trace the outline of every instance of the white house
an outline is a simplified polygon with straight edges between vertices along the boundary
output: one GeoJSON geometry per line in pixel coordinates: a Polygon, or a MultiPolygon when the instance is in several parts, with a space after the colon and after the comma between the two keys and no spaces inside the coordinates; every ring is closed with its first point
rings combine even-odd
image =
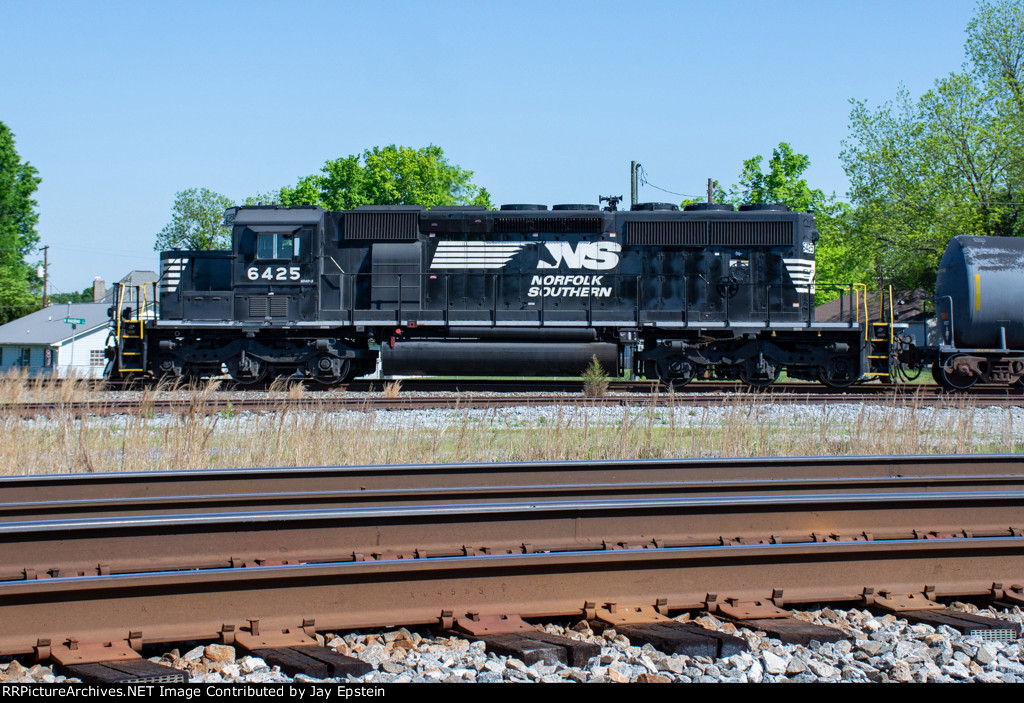
{"type": "Polygon", "coordinates": [[[104,352],[109,331],[108,303],[76,303],[54,305],[0,326],[0,373],[27,368],[30,377],[42,374],[98,378],[102,376],[106,363],[104,352]]]}

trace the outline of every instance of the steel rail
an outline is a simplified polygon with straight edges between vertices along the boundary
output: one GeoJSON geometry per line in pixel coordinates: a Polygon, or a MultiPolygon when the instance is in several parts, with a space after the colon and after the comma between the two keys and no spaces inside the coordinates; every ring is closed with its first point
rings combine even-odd
{"type": "Polygon", "coordinates": [[[988,477],[1013,477],[1024,473],[1024,455],[1012,454],[961,455],[719,458],[478,463],[338,466],[328,467],[261,467],[242,469],[198,469],[167,471],[136,471],[71,474],[32,474],[0,477],[0,503],[7,511],[35,503],[74,503],[84,501],[177,498],[197,498],[214,495],[265,495],[320,492],[363,492],[443,488],[531,486],[535,487],[675,483],[691,483],[696,491],[703,485],[732,486],[738,482],[769,483],[800,480],[827,483],[840,480],[890,478],[917,479],[923,482],[942,480],[982,480],[988,477]]]}
{"type": "Polygon", "coordinates": [[[215,568],[241,563],[355,561],[365,558],[410,558],[428,555],[605,549],[610,546],[719,544],[734,540],[782,542],[839,539],[861,540],[966,535],[1014,536],[1023,528],[1024,491],[1018,490],[867,492],[836,491],[831,493],[587,500],[351,507],[314,510],[289,510],[108,517],[0,523],[0,581],[31,580],[41,575],[84,575],[215,568]]]}
{"type": "MultiPolygon", "coordinates": [[[[404,392],[479,392],[582,393],[584,383],[578,379],[524,378],[441,378],[419,377],[398,379],[359,379],[329,387],[322,387],[306,378],[285,379],[289,382],[305,384],[312,393],[352,392],[365,393],[382,392],[389,384],[397,382],[404,392]]],[[[786,381],[772,384],[771,388],[778,392],[841,394],[853,392],[864,394],[902,392],[936,394],[961,393],[930,383],[860,383],[844,388],[832,388],[816,382],[786,381]]],[[[110,391],[138,390],[144,387],[165,391],[198,389],[205,385],[206,381],[199,381],[197,385],[161,386],[152,382],[143,384],[85,380],[86,386],[91,389],[110,391]]],[[[739,381],[694,380],[677,392],[686,393],[749,392],[749,387],[739,381]]],[[[665,387],[655,380],[639,380],[609,379],[610,392],[637,393],[665,392],[665,387]]],[[[1003,394],[1022,395],[1021,389],[998,384],[974,385],[970,390],[970,395],[1003,394]]],[[[269,390],[272,384],[236,385],[227,376],[218,380],[224,392],[248,392],[269,390]]],[[[43,379],[42,386],[60,385],[64,379],[56,379],[54,383],[43,379]]],[[[40,379],[33,379],[29,385],[39,383],[40,379]]]]}
{"type": "Polygon", "coordinates": [[[154,495],[126,498],[98,498],[74,500],[40,500],[16,503],[0,503],[0,523],[78,520],[103,517],[116,519],[169,514],[180,516],[197,513],[250,513],[274,510],[307,511],[360,506],[421,506],[462,502],[491,503],[542,501],[592,501],[596,499],[659,498],[732,497],[739,505],[750,496],[758,499],[782,494],[831,495],[839,492],[878,493],[949,492],[959,490],[1011,491],[1024,489],[1023,472],[1018,474],[990,474],[937,476],[784,478],[741,480],[698,480],[592,483],[582,472],[577,482],[560,484],[456,485],[437,487],[334,491],[323,490],[175,495],[154,495]]]}
{"type": "Polygon", "coordinates": [[[165,641],[230,638],[259,619],[263,627],[297,628],[314,620],[319,630],[436,622],[444,613],[511,612],[540,617],[581,614],[588,603],[652,604],[662,600],[677,608],[702,607],[713,594],[746,599],[772,598],[778,603],[869,599],[874,591],[915,592],[933,588],[937,596],[998,595],[999,584],[1024,583],[1024,495],[1020,455],[960,457],[848,457],[558,463],[484,464],[157,472],[64,476],[29,476],[0,478],[0,656],[27,653],[41,640],[122,640],[165,641]]]}
{"type": "Polygon", "coordinates": [[[233,635],[257,624],[264,631],[313,627],[322,631],[400,624],[438,623],[442,617],[473,612],[516,612],[526,617],[580,616],[596,604],[617,603],[634,605],[662,603],[671,610],[701,608],[714,598],[775,599],[786,604],[831,601],[863,603],[880,591],[919,592],[927,585],[937,597],[992,595],[1001,583],[1019,583],[1024,572],[1024,537],[943,539],[711,546],[453,557],[166,572],[141,575],[62,578],[0,583],[0,655],[19,655],[73,638],[84,643],[133,639],[146,643],[200,639],[233,642],[233,635]]]}
{"type": "Polygon", "coordinates": [[[26,418],[60,415],[83,416],[133,413],[218,415],[222,413],[300,411],[358,411],[432,409],[479,409],[558,406],[601,407],[701,407],[717,403],[726,405],[752,401],[782,404],[880,404],[897,407],[972,406],[1016,407],[1024,404],[1024,393],[995,387],[983,393],[965,394],[925,391],[920,387],[879,389],[867,392],[849,390],[824,392],[802,383],[792,390],[771,388],[756,392],[658,393],[651,395],[607,395],[602,397],[521,395],[515,396],[488,396],[472,395],[426,396],[401,395],[397,397],[310,395],[294,398],[213,396],[198,398],[163,399],[116,399],[102,398],[70,402],[20,402],[0,404],[0,416],[11,415],[26,418]]]}

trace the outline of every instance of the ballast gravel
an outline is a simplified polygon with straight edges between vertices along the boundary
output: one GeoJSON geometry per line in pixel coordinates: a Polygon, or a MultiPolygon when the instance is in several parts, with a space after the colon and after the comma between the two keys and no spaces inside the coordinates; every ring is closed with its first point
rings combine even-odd
{"type": "MultiPolygon", "coordinates": [[[[602,653],[583,667],[533,664],[487,652],[483,642],[404,629],[318,636],[322,644],[371,664],[375,671],[357,679],[349,677],[343,681],[364,683],[441,682],[643,683],[696,682],[948,682],[1024,683],[1024,640],[1002,642],[964,636],[950,628],[913,625],[895,615],[827,608],[793,612],[794,617],[818,624],[837,627],[853,634],[852,640],[826,644],[788,645],[704,613],[691,621],[708,628],[743,638],[750,651],[722,659],[665,654],[648,645],[637,646],[611,629],[596,634],[585,621],[569,626],[549,624],[543,628],[549,633],[600,644],[602,653]]],[[[385,428],[432,429],[469,421],[516,427],[535,427],[571,420],[577,412],[589,422],[613,425],[650,410],[642,407],[577,407],[565,405],[474,410],[375,411],[375,426],[385,428]]],[[[301,675],[290,677],[261,660],[224,645],[199,645],[151,657],[152,661],[187,671],[194,683],[314,681],[301,675]]],[[[942,426],[962,419],[964,408],[927,407],[902,409],[839,403],[827,406],[836,427],[875,416],[891,418],[893,412],[915,413],[922,425],[942,426]]],[[[978,440],[1012,431],[1014,441],[1024,441],[1024,408],[972,407],[971,431],[978,440]]],[[[59,683],[71,680],[48,666],[0,663],[0,683],[59,683]]],[[[711,404],[701,408],[676,408],[670,420],[663,409],[656,416],[659,422],[698,426],[718,422],[737,408],[711,404]]],[[[759,405],[763,417],[792,421],[820,419],[823,407],[786,402],[759,405]]],[[[953,603],[951,609],[1024,623],[1020,608],[1009,611],[981,609],[971,604],[953,603]]],[[[689,613],[676,619],[690,621],[689,613]]],[[[339,418],[356,413],[338,412],[339,418]]]]}
{"type": "MultiPolygon", "coordinates": [[[[728,419],[735,421],[741,416],[747,416],[762,425],[828,427],[841,434],[856,426],[884,424],[924,428],[965,427],[979,443],[996,438],[1024,443],[1024,407],[983,406],[983,396],[977,399],[978,404],[965,407],[947,406],[893,407],[882,404],[860,403],[803,404],[793,400],[774,402],[765,400],[747,401],[739,396],[734,398],[710,397],[708,404],[699,406],[651,407],[639,398],[636,405],[590,406],[574,403],[581,395],[567,395],[563,405],[515,406],[484,409],[347,410],[325,411],[324,416],[338,425],[347,425],[370,417],[372,426],[379,430],[407,430],[430,431],[469,424],[480,427],[518,429],[560,426],[618,426],[629,419],[658,427],[694,428],[718,426],[728,419]]],[[[262,428],[265,414],[245,411],[230,415],[240,431],[262,428]]],[[[91,417],[93,426],[121,427],[125,421],[125,415],[91,417]]],[[[147,421],[153,428],[180,423],[180,417],[172,413],[155,415],[147,421]]],[[[27,425],[44,427],[54,423],[52,419],[41,416],[24,421],[27,425]]]]}
{"type": "MultiPolygon", "coordinates": [[[[365,683],[492,682],[586,683],[755,682],[945,682],[1024,683],[1024,641],[986,641],[977,637],[966,637],[946,626],[913,625],[895,615],[874,613],[865,610],[824,608],[810,611],[790,611],[799,619],[848,631],[853,639],[823,644],[813,641],[808,646],[790,645],[707,614],[675,618],[745,639],[750,651],[724,658],[665,654],[648,645],[637,646],[611,628],[597,634],[585,620],[573,625],[545,625],[548,633],[599,644],[602,652],[582,667],[536,663],[530,666],[519,660],[487,652],[483,642],[458,637],[434,636],[406,629],[318,636],[327,647],[369,663],[375,670],[360,678],[326,679],[333,682],[365,683]]],[[[228,645],[197,645],[182,651],[176,649],[150,660],[188,672],[195,683],[318,681],[302,675],[290,677],[256,657],[244,655],[228,645]]],[[[0,681],[11,683],[72,681],[43,666],[26,667],[16,661],[0,665],[0,681]]],[[[1024,617],[1018,607],[1006,612],[955,602],[950,609],[1021,623],[1024,617]]]]}

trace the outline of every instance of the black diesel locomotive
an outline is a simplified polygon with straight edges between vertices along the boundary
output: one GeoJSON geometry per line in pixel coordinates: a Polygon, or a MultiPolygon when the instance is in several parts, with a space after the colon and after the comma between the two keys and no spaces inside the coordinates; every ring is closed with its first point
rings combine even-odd
{"type": "Polygon", "coordinates": [[[595,356],[609,375],[626,369],[679,386],[698,376],[740,380],[751,386],[769,386],[784,368],[790,376],[842,387],[872,376],[887,376],[899,346],[888,323],[875,331],[855,303],[840,321],[818,322],[814,317],[816,227],[813,216],[776,205],[696,205],[642,204],[623,211],[590,205],[506,205],[494,211],[476,207],[365,207],[334,213],[314,207],[242,207],[226,213],[233,230],[231,251],[172,251],[162,253],[158,313],[151,314],[142,294],[123,290],[113,313],[116,344],[110,350],[110,374],[189,378],[218,376],[226,372],[240,384],[295,374],[328,385],[372,373],[381,362],[383,374],[504,375],[578,375],[595,356]]]}

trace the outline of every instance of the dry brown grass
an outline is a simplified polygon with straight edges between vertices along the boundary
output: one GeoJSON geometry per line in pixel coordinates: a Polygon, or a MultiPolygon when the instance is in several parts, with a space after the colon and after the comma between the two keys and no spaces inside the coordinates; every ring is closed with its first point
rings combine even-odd
{"type": "Polygon", "coordinates": [[[852,412],[824,406],[799,413],[780,413],[769,394],[739,395],[696,408],[671,405],[633,410],[613,422],[604,421],[601,411],[566,403],[545,419],[525,424],[502,411],[449,413],[441,426],[398,425],[396,413],[330,412],[320,408],[300,408],[293,402],[307,391],[298,383],[275,389],[275,410],[257,414],[207,410],[216,382],[180,390],[190,397],[189,408],[173,416],[155,416],[151,401],[165,389],[142,391],[143,410],[129,416],[77,418],[68,411],[47,419],[24,420],[3,410],[3,404],[31,399],[87,400],[99,406],[110,401],[74,380],[52,386],[37,386],[22,379],[0,379],[0,474],[52,473],[190,468],[452,462],[619,459],[677,457],[1023,452],[1021,433],[1008,409],[993,424],[989,413],[983,423],[971,400],[958,401],[941,426],[930,420],[930,412],[919,407],[865,406],[852,412]]]}

